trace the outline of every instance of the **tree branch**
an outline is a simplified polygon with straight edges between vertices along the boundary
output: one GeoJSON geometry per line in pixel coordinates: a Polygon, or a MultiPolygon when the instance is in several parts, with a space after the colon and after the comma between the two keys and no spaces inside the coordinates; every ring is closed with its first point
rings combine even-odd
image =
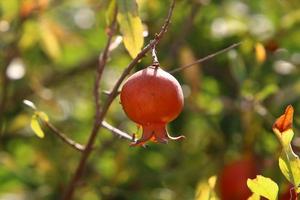
{"type": "Polygon", "coordinates": [[[183,70],[199,63],[201,63],[208,60],[213,58],[232,49],[235,48],[241,44],[241,42],[237,42],[239,43],[235,43],[231,45],[230,46],[216,52],[204,57],[205,58],[202,58],[194,62],[178,68],[174,69],[170,71],[169,72],[169,73],[173,74],[179,71],[183,70]]]}
{"type": "Polygon", "coordinates": [[[103,115],[102,117],[103,110],[101,113],[100,106],[101,108],[100,101],[100,96],[99,91],[101,78],[109,55],[109,49],[115,29],[116,24],[117,10],[115,10],[114,14],[114,18],[109,28],[109,30],[107,42],[102,54],[100,54],[98,62],[98,66],[95,80],[93,93],[94,97],[95,105],[96,112],[93,127],[88,142],[85,149],[84,150],[80,161],[77,167],[76,171],[67,188],[64,194],[63,199],[66,200],[71,200],[73,196],[74,190],[77,184],[77,183],[81,176],[87,160],[92,150],[95,138],[100,127],[97,122],[101,120],[101,123],[104,117],[103,115]]]}
{"type": "Polygon", "coordinates": [[[129,139],[127,140],[134,141],[135,139],[135,138],[127,133],[122,131],[119,129],[111,125],[105,121],[102,121],[102,126],[113,133],[122,138],[129,139]]]}
{"type": "Polygon", "coordinates": [[[69,138],[63,133],[57,129],[54,125],[49,122],[44,120],[41,118],[40,118],[45,125],[47,127],[57,136],[65,143],[67,144],[74,149],[80,152],[83,152],[85,148],[84,146],[76,142],[69,138]]]}
{"type": "Polygon", "coordinates": [[[122,74],[119,78],[112,91],[105,102],[99,115],[95,120],[94,126],[85,149],[83,153],[80,161],[77,167],[74,175],[70,182],[69,186],[67,188],[63,198],[65,200],[71,200],[76,186],[82,174],[86,164],[88,158],[92,150],[93,145],[98,132],[102,125],[102,122],[110,106],[117,95],[119,88],[121,84],[140,59],[144,57],[146,53],[158,43],[164,34],[167,30],[173,11],[175,4],[175,0],[173,0],[167,17],[159,33],[155,37],[132,61],[124,70],[122,74]]]}

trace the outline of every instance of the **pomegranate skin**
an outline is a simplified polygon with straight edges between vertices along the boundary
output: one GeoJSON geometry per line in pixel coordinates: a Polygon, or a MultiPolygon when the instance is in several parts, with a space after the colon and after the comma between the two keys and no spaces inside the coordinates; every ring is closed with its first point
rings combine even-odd
{"type": "Polygon", "coordinates": [[[256,176],[259,172],[258,168],[256,164],[257,160],[251,156],[245,156],[245,157],[239,160],[234,161],[224,167],[220,175],[219,181],[220,193],[221,200],[245,200],[249,198],[247,197],[250,197],[252,193],[248,187],[247,186],[247,179],[250,178],[252,179],[256,177],[256,176]]]}
{"type": "Polygon", "coordinates": [[[175,119],[179,115],[182,110],[184,101],[181,87],[177,80],[170,74],[158,67],[151,66],[137,72],[128,78],[122,88],[120,97],[121,99],[121,103],[125,112],[130,119],[143,127],[143,134],[141,139],[137,141],[134,145],[142,145],[149,140],[157,142],[166,143],[168,139],[178,139],[183,137],[172,138],[167,132],[165,127],[167,123],[175,119]]]}

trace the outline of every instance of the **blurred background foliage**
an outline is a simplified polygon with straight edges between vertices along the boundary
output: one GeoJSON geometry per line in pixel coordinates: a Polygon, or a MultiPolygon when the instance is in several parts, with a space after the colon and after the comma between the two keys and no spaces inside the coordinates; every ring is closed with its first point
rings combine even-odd
{"type": "MultiPolygon", "coordinates": [[[[216,194],[226,200],[221,188],[220,177],[227,176],[237,179],[238,175],[234,174],[224,175],[232,162],[252,162],[255,167],[254,174],[263,174],[278,182],[283,194],[287,184],[280,172],[277,163],[280,146],[271,130],[274,119],[280,115],[287,104],[292,104],[295,108],[294,128],[296,133],[293,146],[299,155],[300,143],[299,130],[300,124],[300,0],[294,0],[222,0],[182,0],[177,3],[169,30],[156,49],[164,70],[172,70],[237,42],[242,42],[241,46],[211,60],[175,74],[182,86],[185,96],[185,107],[180,116],[168,126],[172,135],[183,134],[187,137],[183,142],[171,142],[167,145],[149,144],[148,148],[130,148],[127,140],[119,139],[106,130],[101,128],[97,141],[97,147],[91,157],[82,181],[76,191],[76,199],[140,199],[170,200],[194,199],[198,191],[208,190],[206,184],[210,176],[217,175],[216,194]]],[[[1,72],[0,85],[1,89],[0,98],[0,200],[47,199],[59,199],[79,160],[79,153],[64,144],[45,128],[45,139],[36,138],[30,128],[31,111],[22,104],[23,98],[35,102],[39,109],[47,113],[52,123],[71,138],[83,144],[86,142],[91,130],[94,113],[92,90],[99,54],[103,48],[107,38],[105,14],[110,0],[1,0],[0,5],[0,58],[1,72]]],[[[148,42],[159,30],[168,12],[169,1],[153,0],[138,0],[139,13],[144,25],[145,41],[148,42]]],[[[113,42],[114,49],[107,65],[101,85],[102,90],[110,90],[118,77],[131,59],[121,42],[122,38],[118,33],[113,42]]],[[[106,120],[115,126],[129,133],[137,132],[136,125],[127,119],[117,99],[109,110],[106,120]]],[[[137,65],[136,70],[146,67],[152,62],[150,54],[137,65]]]]}

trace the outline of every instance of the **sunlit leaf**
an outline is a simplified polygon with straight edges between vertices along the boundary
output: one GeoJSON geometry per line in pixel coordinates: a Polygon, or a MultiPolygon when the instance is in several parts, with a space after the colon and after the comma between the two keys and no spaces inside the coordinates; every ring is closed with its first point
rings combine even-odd
{"type": "Polygon", "coordinates": [[[39,111],[40,112],[37,112],[38,117],[40,117],[43,121],[48,122],[49,120],[49,118],[47,114],[43,112],[39,111]]]}
{"type": "Polygon", "coordinates": [[[215,188],[216,183],[217,179],[217,177],[215,176],[213,176],[208,179],[208,183],[211,189],[212,187],[212,189],[215,188]]]}
{"type": "Polygon", "coordinates": [[[40,125],[38,121],[38,116],[35,114],[34,114],[31,119],[31,127],[34,132],[38,137],[42,138],[44,137],[44,133],[40,126],[40,125]]]}
{"type": "Polygon", "coordinates": [[[208,181],[204,181],[199,183],[196,190],[195,200],[217,200],[218,198],[214,190],[216,184],[217,178],[216,176],[213,176],[209,178],[208,181]]]}
{"type": "Polygon", "coordinates": [[[288,129],[288,130],[281,133],[281,137],[282,143],[284,147],[289,147],[294,135],[294,133],[292,129],[288,129]]]}
{"type": "Polygon", "coordinates": [[[141,20],[138,14],[138,9],[135,0],[117,0],[118,10],[117,20],[119,24],[121,33],[122,33],[123,37],[124,44],[126,48],[131,56],[131,57],[135,57],[140,51],[142,47],[144,42],[143,33],[143,28],[141,20]]]}
{"type": "Polygon", "coordinates": [[[269,178],[264,177],[260,175],[259,175],[254,179],[248,179],[247,181],[247,185],[252,192],[256,194],[266,198],[270,200],[276,200],[278,195],[278,191],[279,189],[277,184],[269,178]]]}
{"type": "Polygon", "coordinates": [[[58,40],[51,27],[46,21],[47,20],[41,20],[40,27],[40,34],[41,44],[43,49],[48,56],[55,60],[56,59],[60,56],[61,52],[60,45],[58,40]]]}
{"type": "Polygon", "coordinates": [[[286,150],[284,151],[283,151],[281,156],[279,158],[279,166],[281,171],[288,181],[294,185],[298,186],[300,183],[300,161],[296,154],[295,155],[292,151],[286,150]]]}
{"type": "Polygon", "coordinates": [[[19,1],[17,0],[9,0],[7,1],[3,0],[1,1],[0,2],[1,19],[2,20],[7,20],[9,22],[16,18],[17,13],[18,15],[19,5],[19,1]]]}
{"type": "Polygon", "coordinates": [[[263,63],[266,59],[266,51],[263,45],[264,44],[258,43],[256,43],[255,47],[255,51],[256,59],[258,63],[263,63]]]}

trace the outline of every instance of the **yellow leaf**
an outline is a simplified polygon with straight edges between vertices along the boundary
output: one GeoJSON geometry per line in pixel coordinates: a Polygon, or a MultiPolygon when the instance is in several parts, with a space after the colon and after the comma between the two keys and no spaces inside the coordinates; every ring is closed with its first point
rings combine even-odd
{"type": "Polygon", "coordinates": [[[208,179],[208,183],[211,189],[214,189],[216,184],[217,178],[216,176],[212,176],[208,179]]]}
{"type": "Polygon", "coordinates": [[[260,195],[254,193],[246,200],[260,200],[260,195]]]}
{"type": "Polygon", "coordinates": [[[119,24],[120,28],[120,30],[123,36],[123,40],[125,47],[129,53],[132,58],[136,57],[137,55],[140,51],[142,47],[144,42],[143,33],[143,28],[141,20],[138,14],[137,4],[136,4],[135,0],[119,0],[117,1],[119,10],[118,11],[117,20],[119,24]]]}
{"type": "Polygon", "coordinates": [[[40,126],[40,125],[38,121],[38,116],[35,114],[34,114],[31,119],[31,127],[34,132],[38,137],[42,138],[44,137],[44,133],[40,126]]]}
{"type": "Polygon", "coordinates": [[[266,59],[266,51],[264,47],[261,43],[256,43],[255,47],[256,59],[258,63],[263,63],[266,59]]]}
{"type": "Polygon", "coordinates": [[[44,121],[47,122],[49,121],[49,118],[47,114],[43,112],[40,111],[36,113],[38,116],[39,117],[44,121]]]}
{"type": "Polygon", "coordinates": [[[61,55],[61,51],[59,42],[56,36],[51,28],[50,24],[45,20],[41,20],[40,25],[40,39],[42,47],[46,54],[50,57],[55,60],[56,59],[61,55]]]}
{"type": "Polygon", "coordinates": [[[262,196],[270,200],[277,200],[278,192],[279,189],[277,184],[269,178],[264,177],[260,175],[259,175],[254,179],[248,179],[247,181],[247,185],[251,191],[257,195],[262,196]]]}
{"type": "Polygon", "coordinates": [[[204,181],[199,183],[196,190],[195,200],[218,200],[218,198],[214,190],[214,188],[216,184],[217,178],[216,176],[213,176],[209,178],[208,181],[204,181]]]}

